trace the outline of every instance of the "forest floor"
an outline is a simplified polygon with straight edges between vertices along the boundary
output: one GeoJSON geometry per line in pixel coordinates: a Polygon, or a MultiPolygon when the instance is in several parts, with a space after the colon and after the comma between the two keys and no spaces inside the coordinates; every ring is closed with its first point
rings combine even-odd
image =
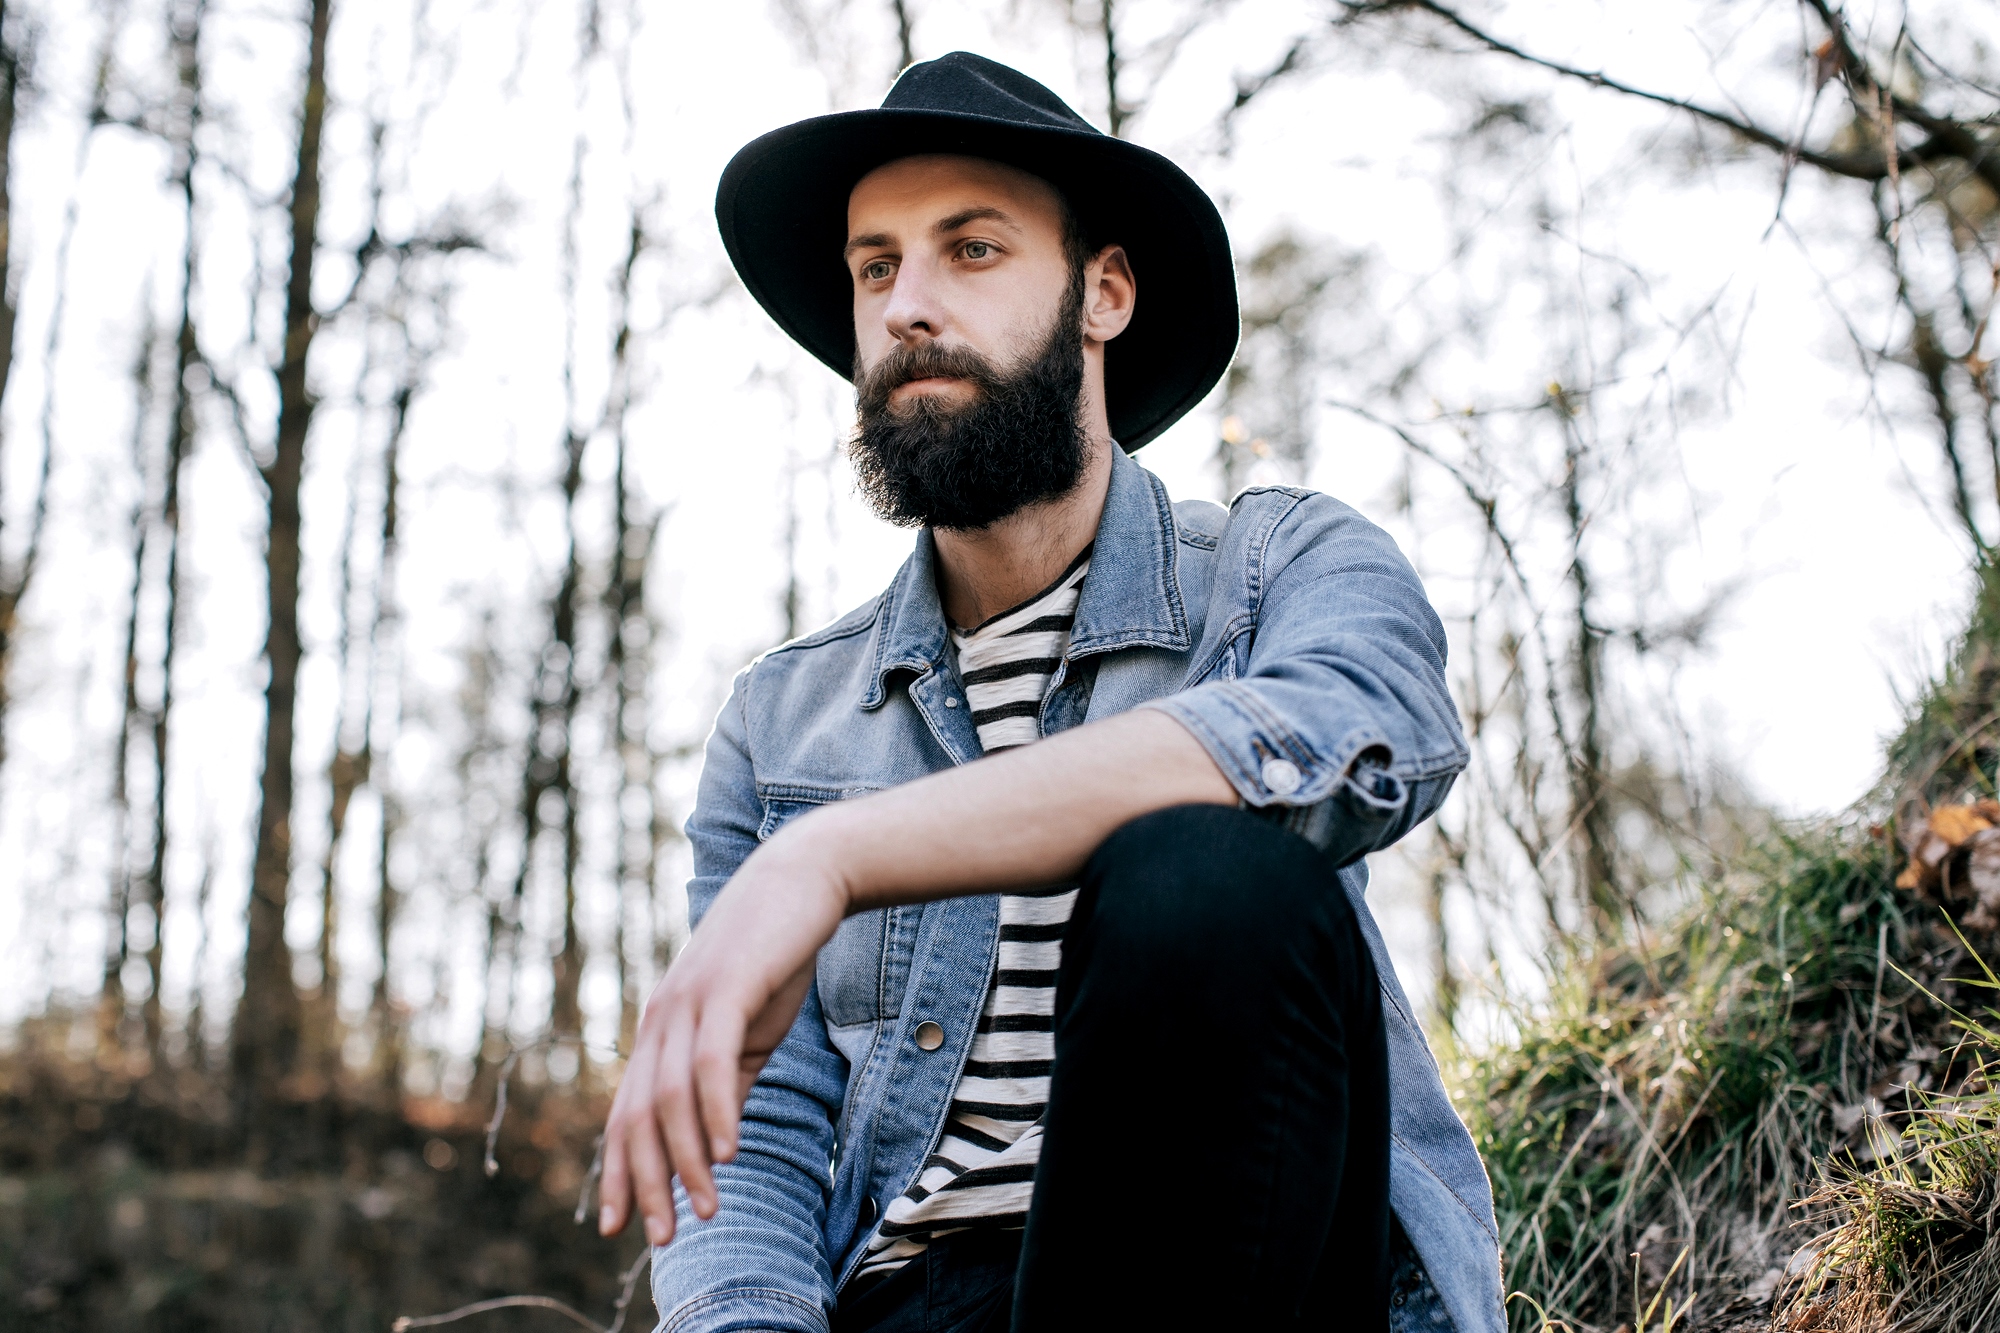
{"type": "MultiPolygon", "coordinates": [[[[410,1099],[387,1109],[362,1097],[324,1096],[286,1108],[260,1169],[252,1169],[205,1080],[141,1078],[19,1045],[0,1062],[0,1329],[244,1333],[276,1329],[385,1333],[400,1316],[430,1316],[483,1300],[520,1294],[555,1298],[608,1328],[642,1247],[635,1234],[606,1242],[574,1216],[606,1104],[605,1097],[518,1087],[495,1145],[495,1174],[483,1170],[491,1105],[410,1099]]],[[[459,1326],[477,1332],[574,1326],[547,1309],[501,1309],[459,1326]]],[[[646,1331],[656,1322],[643,1272],[638,1271],[623,1328],[646,1331]]]]}

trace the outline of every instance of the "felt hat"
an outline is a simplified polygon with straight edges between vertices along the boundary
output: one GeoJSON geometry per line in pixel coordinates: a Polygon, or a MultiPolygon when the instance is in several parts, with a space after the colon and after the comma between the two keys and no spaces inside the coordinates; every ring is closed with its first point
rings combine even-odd
{"type": "Polygon", "coordinates": [[[1000,161],[1040,177],[1062,192],[1093,245],[1122,244],[1139,285],[1133,319],[1125,331],[1106,344],[1105,388],[1110,430],[1129,452],[1150,441],[1199,402],[1227,369],[1240,329],[1233,267],[1226,230],[1214,203],[1181,169],[1157,153],[1099,132],[1046,87],[1011,68],[969,53],[956,52],[906,69],[878,109],[819,116],[766,133],[739,150],[722,175],[716,199],[717,221],[726,250],[749,291],[788,334],[838,374],[851,379],[855,354],[852,281],[843,258],[849,194],[863,175],[888,162],[920,153],[953,153],[1000,161]]]}

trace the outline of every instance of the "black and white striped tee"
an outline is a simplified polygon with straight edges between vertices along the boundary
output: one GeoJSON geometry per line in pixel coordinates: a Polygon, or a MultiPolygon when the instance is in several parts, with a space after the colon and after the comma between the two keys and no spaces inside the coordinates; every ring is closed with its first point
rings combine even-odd
{"type": "MultiPolygon", "coordinates": [[[[1022,1227],[1031,1197],[1053,1056],[1053,1009],[1062,938],[1077,894],[1074,887],[1035,893],[1001,895],[999,948],[995,972],[940,1141],[908,1191],[888,1206],[858,1273],[881,1273],[898,1268],[923,1251],[933,1237],[972,1226],[1022,1227]]],[[[1039,713],[1052,675],[1066,651],[1090,552],[1088,548],[1051,588],[969,632],[953,631],[967,702],[982,748],[988,755],[1040,739],[1039,713]]]]}

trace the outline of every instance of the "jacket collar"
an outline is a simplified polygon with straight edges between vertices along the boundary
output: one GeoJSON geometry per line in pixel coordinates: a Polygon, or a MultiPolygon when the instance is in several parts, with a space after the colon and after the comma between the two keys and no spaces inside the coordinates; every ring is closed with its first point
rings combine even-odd
{"type": "MultiPolygon", "coordinates": [[[[1185,651],[1192,645],[1177,575],[1175,520],[1163,483],[1119,449],[1113,449],[1112,474],[1088,574],[1083,583],[1068,654],[1070,660],[1138,645],[1185,651]]],[[[888,675],[899,670],[925,674],[943,659],[948,632],[936,585],[936,547],[927,529],[885,593],[876,625],[874,663],[860,707],[872,710],[886,699],[888,675]]]]}

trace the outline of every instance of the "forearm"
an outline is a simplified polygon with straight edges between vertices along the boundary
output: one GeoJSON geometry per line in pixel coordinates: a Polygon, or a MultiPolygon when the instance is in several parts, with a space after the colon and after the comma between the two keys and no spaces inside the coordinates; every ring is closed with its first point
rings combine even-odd
{"type": "Polygon", "coordinates": [[[1236,794],[1200,744],[1175,718],[1141,709],[1021,749],[805,815],[750,855],[730,879],[649,1002],[607,1129],[602,1231],[615,1234],[636,1199],[655,1245],[675,1234],[669,1177],[679,1176],[696,1215],[712,1218],[720,1202],[710,1164],[734,1157],[743,1098],[799,1012],[811,987],[814,956],[847,914],[891,904],[1054,884],[1076,876],[1097,846],[1123,823],[1154,810],[1187,803],[1233,804],[1236,794]]]}
{"type": "Polygon", "coordinates": [[[1198,741],[1177,721],[1156,710],[1125,713],[971,765],[946,771],[867,797],[830,806],[798,821],[763,851],[775,859],[803,858],[836,875],[850,913],[901,903],[1049,885],[1076,877],[1096,847],[1118,827],[1148,812],[1186,803],[1234,804],[1237,795],[1198,741]]]}

